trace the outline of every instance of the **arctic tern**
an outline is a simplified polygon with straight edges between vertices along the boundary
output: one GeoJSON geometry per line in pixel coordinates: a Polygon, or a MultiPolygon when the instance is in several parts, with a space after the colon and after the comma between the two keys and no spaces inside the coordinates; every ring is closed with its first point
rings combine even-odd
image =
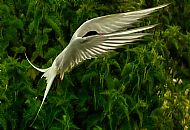
{"type": "Polygon", "coordinates": [[[39,113],[45,100],[48,93],[56,75],[60,75],[61,80],[63,80],[65,72],[69,71],[78,64],[88,59],[94,58],[98,56],[106,53],[110,51],[124,46],[128,44],[132,44],[140,38],[148,34],[149,33],[142,33],[142,31],[150,29],[157,25],[150,25],[142,27],[130,29],[131,25],[139,21],[139,20],[160,9],[167,6],[169,4],[165,4],[157,7],[136,11],[124,13],[113,14],[95,18],[88,20],[81,25],[76,31],[73,35],[68,45],[55,59],[52,64],[52,66],[46,69],[42,69],[38,68],[32,64],[26,56],[27,60],[31,65],[33,67],[37,70],[44,73],[41,77],[45,77],[47,81],[47,85],[45,91],[42,102],[36,115],[35,120],[39,113]]]}

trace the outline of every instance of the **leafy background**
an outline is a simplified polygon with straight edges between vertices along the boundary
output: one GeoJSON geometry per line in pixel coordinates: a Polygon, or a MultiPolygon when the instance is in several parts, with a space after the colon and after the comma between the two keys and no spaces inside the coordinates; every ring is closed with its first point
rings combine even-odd
{"type": "Polygon", "coordinates": [[[190,26],[190,0],[87,0],[0,0],[0,129],[43,129],[58,130],[62,129],[67,130],[71,129],[116,130],[130,130],[139,129],[143,130],[172,129],[182,129],[187,130],[190,125],[189,106],[190,108],[190,26]],[[171,2],[170,6],[160,10],[136,25],[135,27],[157,23],[161,23],[156,28],[148,31],[153,34],[142,41],[135,45],[130,45],[113,53],[94,59],[85,62],[74,68],[70,73],[66,73],[64,80],[60,81],[59,77],[56,78],[45,103],[34,124],[30,126],[40,105],[46,84],[45,79],[40,79],[41,74],[32,68],[26,60],[24,53],[26,52],[31,61],[42,69],[50,66],[55,57],[65,48],[75,30],[86,20],[91,18],[108,14],[138,10],[157,6],[171,2]]]}

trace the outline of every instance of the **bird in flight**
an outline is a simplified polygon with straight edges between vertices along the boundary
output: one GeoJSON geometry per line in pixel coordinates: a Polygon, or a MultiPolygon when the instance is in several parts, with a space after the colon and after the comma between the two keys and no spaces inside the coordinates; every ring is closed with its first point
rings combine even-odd
{"type": "Polygon", "coordinates": [[[26,58],[31,65],[33,67],[37,70],[44,73],[41,77],[45,77],[47,81],[47,85],[45,91],[42,101],[35,118],[34,122],[41,109],[56,75],[60,75],[61,80],[63,80],[65,72],[70,71],[74,67],[80,63],[88,59],[94,58],[98,56],[106,53],[112,50],[119,48],[128,44],[131,44],[136,41],[140,38],[148,34],[149,33],[142,33],[142,31],[150,29],[157,25],[152,25],[136,28],[130,29],[126,29],[128,28],[139,20],[160,9],[167,6],[169,4],[165,4],[152,8],[136,11],[124,13],[113,14],[95,18],[88,20],[81,25],[76,31],[73,35],[68,45],[55,59],[52,64],[52,66],[46,69],[42,69],[38,68],[32,64],[26,56],[26,58]]]}

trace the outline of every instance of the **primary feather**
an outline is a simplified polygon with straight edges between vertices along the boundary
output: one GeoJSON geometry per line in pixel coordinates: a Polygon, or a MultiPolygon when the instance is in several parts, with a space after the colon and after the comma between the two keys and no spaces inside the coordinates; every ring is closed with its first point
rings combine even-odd
{"type": "Polygon", "coordinates": [[[153,25],[137,28],[127,30],[128,27],[135,23],[140,19],[145,17],[159,9],[167,6],[167,4],[156,7],[132,12],[108,15],[100,17],[94,18],[83,23],[76,31],[71,39],[71,40],[67,47],[57,56],[52,65],[52,66],[46,69],[42,69],[38,68],[31,63],[26,56],[29,63],[37,70],[45,73],[41,76],[46,78],[47,84],[43,99],[34,121],[38,115],[41,109],[55,77],[58,74],[60,74],[61,81],[62,80],[66,71],[70,71],[73,67],[87,59],[91,59],[115,49],[116,49],[128,44],[132,44],[133,42],[148,34],[146,33],[141,33],[142,31],[150,29],[157,25],[153,25]],[[92,30],[94,35],[87,36],[92,30]]]}

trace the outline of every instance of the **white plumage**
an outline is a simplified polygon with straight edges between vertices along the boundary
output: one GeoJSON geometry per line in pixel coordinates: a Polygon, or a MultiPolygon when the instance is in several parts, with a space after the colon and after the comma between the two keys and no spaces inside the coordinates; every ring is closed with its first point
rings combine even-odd
{"type": "Polygon", "coordinates": [[[132,12],[108,15],[100,17],[94,18],[83,23],[76,31],[72,37],[67,47],[57,56],[52,65],[52,66],[46,69],[41,69],[36,67],[29,61],[27,57],[28,62],[37,70],[44,73],[41,77],[46,77],[47,83],[46,89],[44,95],[43,100],[39,109],[36,116],[36,118],[39,113],[51,86],[56,75],[60,74],[61,81],[64,77],[64,73],[70,70],[79,63],[85,61],[83,60],[94,58],[98,56],[108,52],[111,50],[116,49],[125,45],[130,44],[142,37],[148,34],[146,33],[141,33],[142,31],[156,27],[153,25],[127,30],[131,25],[135,23],[140,19],[145,17],[159,9],[167,6],[167,4],[156,7],[132,12]],[[96,34],[88,36],[87,33],[92,31],[96,33],[96,34]]]}

